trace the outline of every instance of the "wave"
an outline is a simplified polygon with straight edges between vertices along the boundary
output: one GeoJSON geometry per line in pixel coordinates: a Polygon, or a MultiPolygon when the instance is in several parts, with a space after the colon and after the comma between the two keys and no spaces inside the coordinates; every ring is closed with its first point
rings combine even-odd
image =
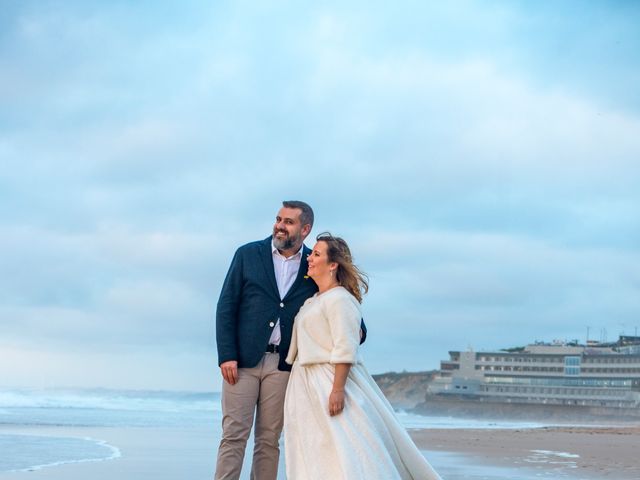
{"type": "Polygon", "coordinates": [[[437,429],[504,429],[527,428],[538,428],[550,425],[548,424],[529,422],[505,421],[494,421],[479,419],[461,418],[440,416],[425,416],[411,413],[401,410],[396,412],[398,418],[405,428],[414,429],[432,428],[437,429]]]}
{"type": "Polygon", "coordinates": [[[215,392],[180,392],[96,389],[25,389],[0,389],[0,413],[10,408],[82,409],[114,410],[123,411],[188,412],[207,412],[220,410],[219,393],[215,392]]]}
{"type": "Polygon", "coordinates": [[[0,472],[9,473],[35,471],[50,467],[74,463],[97,462],[112,460],[122,457],[120,449],[102,440],[85,437],[60,437],[44,435],[0,434],[0,445],[3,445],[3,453],[9,453],[4,459],[0,459],[0,472]],[[11,454],[12,450],[15,454],[11,454]]]}

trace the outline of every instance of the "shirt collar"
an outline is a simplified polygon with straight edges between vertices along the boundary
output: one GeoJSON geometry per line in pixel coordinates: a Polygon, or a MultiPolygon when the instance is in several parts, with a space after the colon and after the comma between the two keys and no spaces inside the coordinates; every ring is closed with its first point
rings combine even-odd
{"type": "MultiPolygon", "coordinates": [[[[271,244],[272,250],[272,254],[275,254],[285,258],[278,250],[275,246],[272,238],[271,244]]],[[[302,244],[300,248],[295,254],[290,257],[286,258],[289,259],[293,258],[297,256],[298,256],[302,257],[302,252],[304,248],[304,244],[302,244]]]]}

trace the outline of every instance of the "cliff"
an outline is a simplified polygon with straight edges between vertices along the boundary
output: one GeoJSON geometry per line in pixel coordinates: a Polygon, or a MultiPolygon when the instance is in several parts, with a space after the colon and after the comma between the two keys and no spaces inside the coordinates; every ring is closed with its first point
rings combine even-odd
{"type": "Polygon", "coordinates": [[[395,408],[404,409],[411,409],[424,402],[428,385],[432,380],[437,371],[416,372],[401,372],[403,373],[389,372],[372,376],[389,401],[395,408]]]}

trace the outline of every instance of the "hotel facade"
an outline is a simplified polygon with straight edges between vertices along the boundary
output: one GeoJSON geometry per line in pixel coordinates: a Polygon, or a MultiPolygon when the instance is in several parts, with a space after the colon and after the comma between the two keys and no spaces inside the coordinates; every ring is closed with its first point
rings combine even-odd
{"type": "Polygon", "coordinates": [[[604,344],[589,341],[587,345],[556,342],[550,344],[538,343],[524,347],[491,352],[451,351],[449,360],[442,361],[439,374],[430,384],[428,394],[446,397],[451,396],[463,399],[491,402],[586,406],[640,409],[640,337],[621,336],[616,343],[604,344]]]}

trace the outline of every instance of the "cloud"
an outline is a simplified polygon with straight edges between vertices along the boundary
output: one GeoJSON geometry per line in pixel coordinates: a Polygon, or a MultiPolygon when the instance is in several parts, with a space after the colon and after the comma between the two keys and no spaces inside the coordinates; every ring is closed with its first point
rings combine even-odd
{"type": "Polygon", "coordinates": [[[80,352],[70,349],[63,351],[53,351],[40,348],[16,347],[0,344],[0,349],[4,362],[12,366],[3,370],[3,385],[19,387],[38,387],[111,386],[136,390],[156,390],[161,389],[203,391],[220,390],[220,383],[212,373],[216,370],[215,356],[186,350],[168,349],[161,353],[150,351],[140,348],[136,351],[122,352],[80,352]]]}
{"type": "Polygon", "coordinates": [[[433,365],[444,355],[443,344],[448,349],[484,348],[497,349],[529,342],[538,339],[583,337],[587,326],[609,326],[611,336],[625,331],[632,334],[640,304],[637,294],[639,284],[638,253],[613,249],[563,247],[526,237],[450,232],[428,232],[410,231],[392,232],[361,232],[355,239],[362,249],[354,248],[360,263],[371,276],[371,290],[363,308],[374,339],[381,331],[387,343],[406,346],[415,353],[375,356],[368,362],[376,370],[393,367],[399,369],[411,358],[429,359],[433,365]]]}
{"type": "MultiPolygon", "coordinates": [[[[471,1],[453,5],[410,2],[394,8],[332,3],[303,8],[293,4],[221,5],[191,2],[179,7],[78,2],[68,4],[23,2],[0,20],[0,162],[0,258],[5,274],[0,281],[0,315],[6,348],[37,352],[62,369],[73,359],[60,357],[67,349],[98,363],[142,349],[149,369],[166,352],[196,351],[182,366],[214,354],[213,311],[234,248],[267,236],[281,199],[305,199],[316,209],[316,233],[326,229],[346,237],[373,283],[364,307],[372,335],[367,345],[371,371],[410,368],[434,368],[448,349],[484,346],[490,348],[526,343],[543,335],[574,338],[589,326],[617,331],[637,324],[639,275],[638,270],[640,150],[638,99],[631,86],[638,77],[636,7],[590,6],[570,2],[554,7],[471,1]]],[[[169,372],[158,384],[185,384],[169,372]]]]}

